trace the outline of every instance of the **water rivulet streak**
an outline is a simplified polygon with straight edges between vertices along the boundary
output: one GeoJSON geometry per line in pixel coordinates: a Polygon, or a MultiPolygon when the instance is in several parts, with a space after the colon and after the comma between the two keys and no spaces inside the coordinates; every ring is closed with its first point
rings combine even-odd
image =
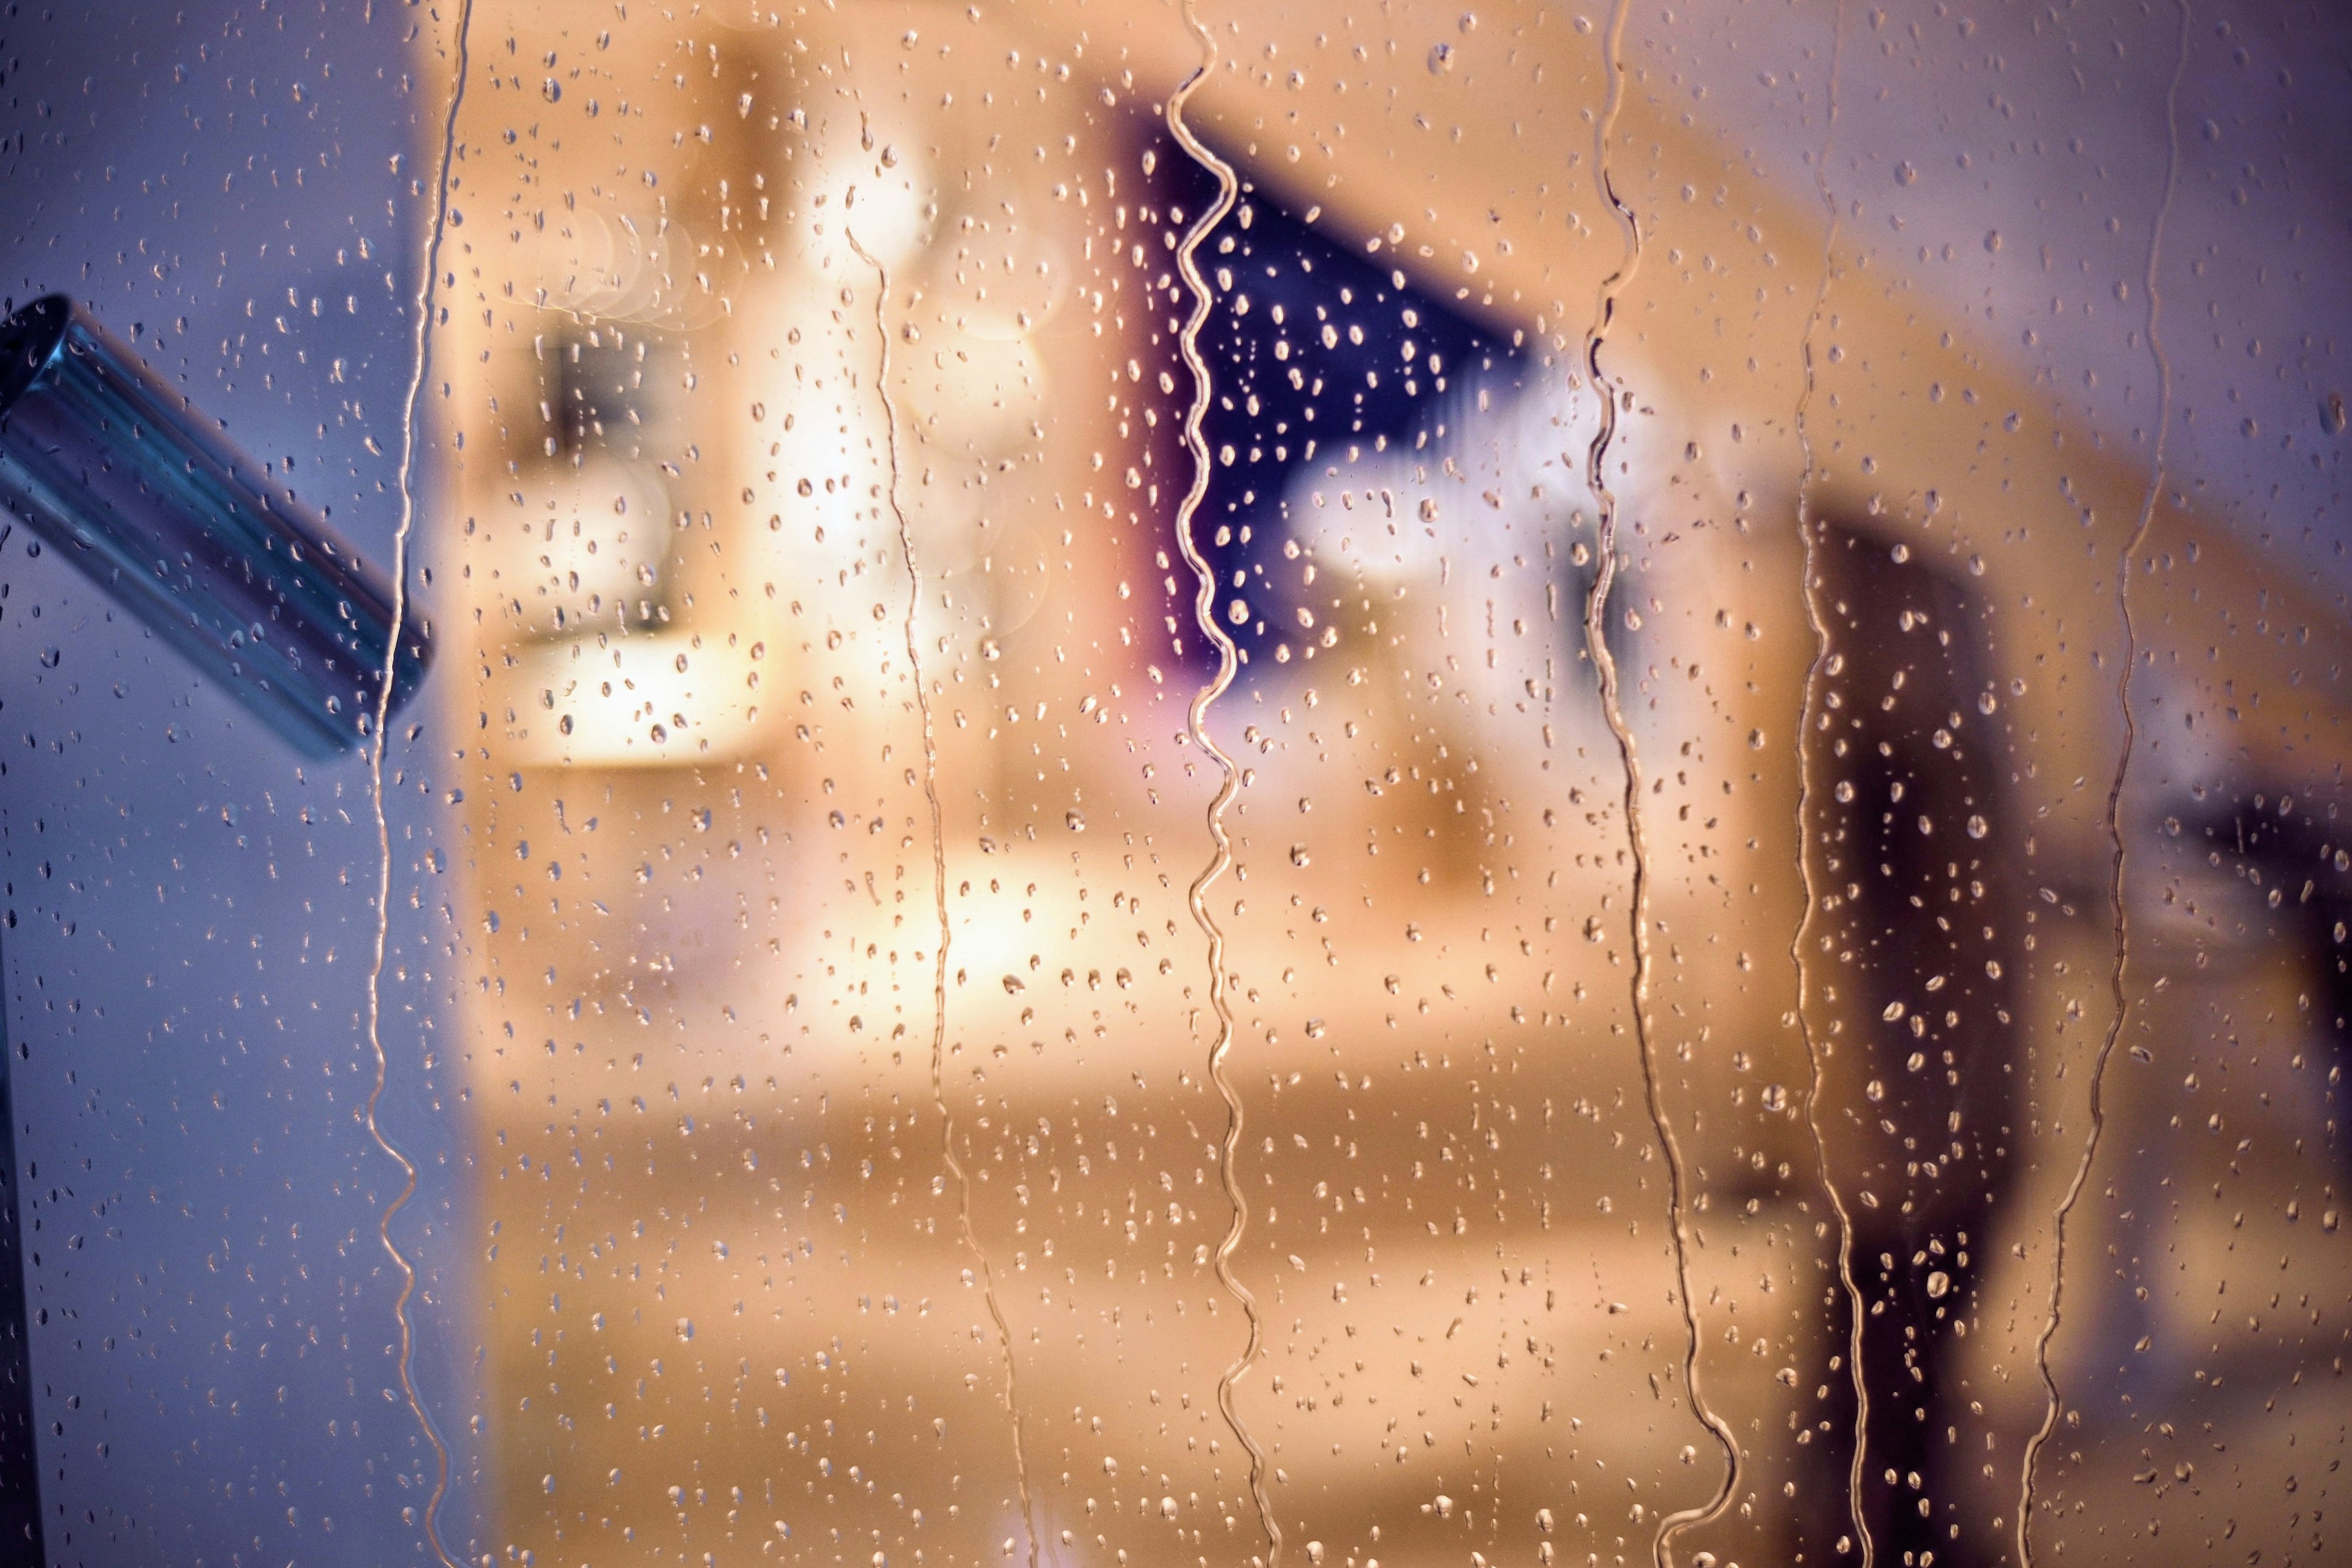
{"type": "Polygon", "coordinates": [[[368,749],[373,816],[379,860],[372,961],[366,984],[366,1026],[375,1073],[365,1105],[364,1124],[374,1142],[402,1170],[403,1188],[379,1216],[379,1240],[403,1276],[394,1307],[398,1336],[397,1374],[409,1408],[434,1452],[436,1474],[422,1516],[428,1542],[444,1568],[457,1568],[439,1536],[438,1513],[448,1489],[449,1459],[447,1448],[415,1389],[413,1363],[413,1331],[406,1310],[416,1289],[416,1270],[392,1238],[392,1222],[417,1191],[417,1167],[383,1133],[377,1112],[387,1081],[388,1061],[381,1029],[382,984],[388,946],[391,854],[383,788],[383,767],[397,656],[406,608],[406,564],[415,518],[415,479],[418,408],[427,364],[428,330],[435,302],[441,247],[446,229],[457,127],[467,83],[472,0],[462,0],[455,34],[455,74],[439,150],[433,212],[415,305],[412,371],[403,406],[401,457],[397,475],[399,510],[394,546],[392,615],[373,721],[373,744],[368,749]]]}
{"type": "Polygon", "coordinates": [[[2044,1420],[2023,1451],[2017,1529],[2021,1568],[2032,1566],[2031,1533],[2036,1461],[2060,1417],[2061,1397],[2050,1366],[2049,1348],[2062,1323],[2067,1223],[2092,1169],[2104,1129],[2103,1090],[2105,1068],[2126,1021],[2126,972],[2129,955],[2126,887],[2126,852],[2121,820],[2122,798],[2137,736],[2130,698],[2132,676],[2139,654],[2128,593],[2135,557],[2146,540],[2161,494],[2171,400],[2169,367],[2160,333],[2160,271],[2164,234],[2176,190],[2179,160],[2178,99],[2187,60],[2191,18],[2188,0],[2179,0],[2179,25],[2176,60],[2166,100],[2168,154],[2164,189],[2149,234],[2144,284],[2148,297],[2147,338],[2158,381],[2158,406],[2147,481],[2134,528],[2118,561],[2116,598],[2125,640],[2125,655],[2116,690],[2124,734],[2105,810],[2112,857],[2110,896],[2116,946],[2111,973],[2112,1020],[2095,1058],[2088,1090],[2088,1131],[2076,1169],[2053,1216],[2053,1258],[2048,1313],[2035,1344],[2035,1364],[2045,1392],[2044,1420]]]}
{"type": "Polygon", "coordinates": [[[1862,1500],[1870,1401],[1862,1363],[1865,1310],[1852,1270],[1853,1223],[1831,1172],[1821,1114],[1826,1047],[1815,1037],[1809,1014],[1809,984],[1803,950],[1817,902],[1806,820],[1812,792],[1807,738],[1812,731],[1814,694],[1829,653],[1829,633],[1815,596],[1818,569],[1814,521],[1809,507],[1816,466],[1809,417],[1817,381],[1813,338],[1826,308],[1841,222],[1826,174],[1837,120],[1837,93],[1845,6],[1839,0],[1834,19],[1823,141],[1816,167],[1817,189],[1828,216],[1820,285],[1801,338],[1803,381],[1793,418],[1803,463],[1796,505],[1802,559],[1801,593],[1815,647],[1801,691],[1798,742],[1799,787],[1796,817],[1798,870],[1806,902],[1789,948],[1797,984],[1796,1014],[1811,1068],[1806,1115],[1820,1178],[1838,1222],[1838,1274],[1849,1303],[1848,1370],[1856,1402],[1848,1492],[1850,1516],[1861,1547],[1861,1568],[1872,1568],[1875,1550],[1862,1500]]]}
{"type": "Polygon", "coordinates": [[[1686,1333],[1684,1375],[1694,1414],[1708,1427],[1723,1449],[1727,1468],[1718,1491],[1705,1503],[1663,1516],[1653,1545],[1657,1568],[1668,1568],[1670,1542],[1681,1531],[1720,1515],[1735,1493],[1740,1468],[1740,1452],[1729,1425],[1706,1405],[1698,1382],[1699,1328],[1692,1300],[1684,1167],[1680,1149],[1664,1109],[1648,1016],[1651,959],[1647,929],[1648,859],[1641,807],[1642,773],[1637,743],[1622,708],[1617,668],[1605,636],[1609,595],[1617,570],[1617,500],[1605,478],[1606,462],[1618,424],[1618,393],[1603,374],[1600,362],[1619,294],[1639,267],[1642,250],[1639,224],[1609,179],[1608,150],[1622,96],[1622,42],[1630,0],[1617,0],[1606,37],[1604,66],[1609,77],[1607,97],[1595,133],[1595,173],[1601,195],[1619,218],[1627,241],[1624,260],[1602,281],[1586,348],[1586,368],[1600,405],[1600,423],[1587,453],[1587,479],[1597,504],[1599,565],[1587,599],[1585,626],[1589,652],[1596,667],[1603,712],[1619,751],[1624,776],[1623,804],[1632,864],[1631,918],[1633,952],[1631,1004],[1646,1104],[1668,1166],[1669,1208],[1676,1271],[1676,1294],[1686,1333]]]}
{"type": "Polygon", "coordinates": [[[971,1210],[971,1182],[955,1152],[955,1123],[945,1097],[943,1074],[947,1004],[947,977],[951,935],[946,883],[943,819],[938,786],[938,757],[935,724],[924,679],[916,623],[921,586],[909,524],[900,496],[901,466],[896,410],[889,390],[890,357],[887,308],[889,285],[887,268],[845,230],[847,244],[877,275],[875,318],[881,344],[877,386],[887,425],[888,495],[908,584],[904,637],[922,731],[923,783],[929,814],[938,938],[933,969],[934,1026],[930,1051],[930,1079],[936,1113],[940,1121],[942,1157],[957,1185],[961,1240],[977,1263],[985,1308],[996,1331],[1003,1367],[1003,1397],[1012,1426],[1016,1487],[1027,1541],[1028,1568],[1037,1568],[1039,1547],[1029,1480],[1015,1356],[1007,1321],[994,1289],[991,1259],[975,1233],[971,1210]]]}
{"type": "Polygon", "coordinates": [[[1262,1351],[1263,1325],[1256,1301],[1233,1270],[1232,1258],[1245,1231],[1248,1208],[1234,1169],[1244,1110],[1224,1070],[1235,1033],[1225,973],[1223,933],[1208,908],[1207,890],[1233,862],[1223,814],[1238,790],[1237,770],[1208,731],[1208,710],[1234,680],[1237,666],[1236,647],[1215,616],[1216,578],[1192,535],[1193,520],[1208,489],[1212,459],[1201,427],[1212,396],[1211,375],[1199,350],[1199,335],[1213,305],[1210,289],[1197,265],[1197,247],[1234,206],[1238,188],[1234,170],[1197,138],[1184,119],[1184,106],[1218,59],[1213,37],[1199,20],[1191,0],[1185,0],[1182,16],[1201,45],[1202,61],[1170,97],[1166,111],[1171,132],[1192,160],[1218,179],[1218,195],[1192,225],[1177,250],[1177,267],[1192,297],[1192,307],[1179,336],[1180,351],[1195,386],[1182,431],[1194,468],[1193,479],[1176,513],[1174,530],[1181,551],[1197,580],[1195,619],[1219,656],[1217,673],[1195,693],[1187,713],[1191,740],[1220,770],[1219,784],[1205,815],[1213,851],[1209,864],[1188,889],[1189,908],[1208,941],[1210,1000],[1216,1031],[1206,1070],[1227,1110],[1227,1124],[1220,1152],[1220,1174],[1233,1218],[1214,1254],[1215,1273],[1222,1287],[1240,1303],[1247,1321],[1247,1341],[1240,1356],[1221,1374],[1216,1390],[1220,1414],[1248,1456],[1251,1496],[1268,1544],[1268,1568],[1279,1568],[1283,1538],[1265,1485],[1267,1457],[1235,1409],[1234,1388],[1262,1351]]]}

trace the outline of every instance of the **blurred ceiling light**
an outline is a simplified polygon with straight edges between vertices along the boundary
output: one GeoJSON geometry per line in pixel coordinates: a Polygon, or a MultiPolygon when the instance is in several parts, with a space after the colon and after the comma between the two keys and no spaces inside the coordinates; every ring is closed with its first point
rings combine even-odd
{"type": "Polygon", "coordinates": [[[1045,416],[1047,376],[1045,361],[1027,332],[999,336],[961,334],[942,342],[916,342],[899,377],[908,409],[929,443],[953,450],[961,447],[982,459],[997,458],[1029,438],[1033,426],[1045,416]]]}
{"type": "Polygon", "coordinates": [[[537,645],[520,655],[511,674],[506,707],[516,714],[509,742],[514,760],[526,766],[667,766],[728,760],[744,753],[756,737],[762,710],[759,683],[768,650],[730,634],[723,641],[684,630],[646,636],[585,638],[537,645]]]}
{"type": "Polygon", "coordinates": [[[870,150],[839,126],[832,126],[833,133],[813,132],[812,154],[787,181],[787,245],[796,263],[814,273],[839,268],[858,283],[870,278],[870,268],[853,253],[847,237],[852,232],[869,255],[894,274],[912,260],[929,241],[936,211],[929,162],[911,142],[887,142],[877,131],[862,137],[874,144],[870,150]]]}
{"type": "Polygon", "coordinates": [[[668,542],[665,489],[646,467],[597,455],[575,468],[566,464],[547,469],[528,512],[486,519],[470,550],[478,585],[493,597],[517,606],[520,633],[537,638],[579,632],[583,626],[618,629],[645,616],[632,607],[659,596],[668,542]]]}
{"type": "Polygon", "coordinates": [[[992,233],[985,261],[966,246],[940,259],[940,317],[966,335],[1012,341],[1040,331],[1057,315],[1069,292],[1067,258],[1061,246],[1038,226],[1024,225],[992,233]]]}

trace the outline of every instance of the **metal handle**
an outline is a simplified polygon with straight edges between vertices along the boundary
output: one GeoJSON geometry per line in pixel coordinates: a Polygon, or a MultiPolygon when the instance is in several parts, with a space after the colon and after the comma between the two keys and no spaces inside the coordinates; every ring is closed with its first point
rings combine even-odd
{"type": "MultiPolygon", "coordinates": [[[[360,744],[373,721],[394,623],[392,585],[288,489],[86,312],[61,294],[29,303],[0,326],[0,503],[293,745],[313,756],[328,757],[360,744]]],[[[391,694],[397,709],[421,681],[427,660],[427,627],[416,616],[404,616],[391,694]]]]}

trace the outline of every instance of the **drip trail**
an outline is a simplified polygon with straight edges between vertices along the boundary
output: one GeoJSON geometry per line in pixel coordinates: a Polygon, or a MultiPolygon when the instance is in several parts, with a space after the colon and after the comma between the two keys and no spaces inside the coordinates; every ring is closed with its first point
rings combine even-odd
{"type": "Polygon", "coordinates": [[[845,233],[849,247],[877,274],[875,318],[881,347],[877,385],[886,416],[890,472],[888,496],[909,586],[903,634],[922,729],[923,782],[929,814],[937,926],[933,982],[934,1024],[930,1052],[930,1079],[935,1111],[940,1121],[942,1158],[957,1184],[960,1236],[978,1265],[984,1303],[997,1334],[1003,1372],[1002,1396],[1013,1427],[1013,1458],[1027,1548],[1027,1568],[1038,1568],[1039,1544],[1029,1479],[1023,1415],[1017,1388],[1017,1363],[1007,1321],[994,1288],[991,1260],[977,1236],[971,1217],[970,1179],[955,1152],[955,1122],[945,1096],[943,1070],[947,1016],[947,977],[951,935],[944,859],[943,816],[938,786],[938,753],[935,724],[924,674],[916,624],[921,587],[908,520],[900,497],[901,464],[896,407],[889,390],[890,355],[887,310],[889,284],[887,268],[850,233],[845,233]]]}
{"type": "Polygon", "coordinates": [[[440,1535],[438,1513],[448,1490],[450,1464],[447,1447],[416,1391],[414,1371],[414,1331],[407,1310],[416,1289],[417,1271],[391,1237],[392,1223],[418,1190],[418,1169],[383,1133],[377,1115],[388,1077],[388,1059],[382,1036],[382,982],[387,956],[392,860],[383,790],[383,769],[391,704],[406,605],[406,562],[414,526],[418,407],[427,366],[428,335],[446,218],[458,121],[467,85],[472,0],[462,0],[456,23],[454,82],[441,137],[432,218],[415,307],[412,370],[403,405],[401,455],[397,476],[399,510],[394,547],[392,616],[373,719],[373,744],[367,749],[372,813],[379,860],[372,959],[366,984],[366,1034],[375,1070],[364,1109],[364,1124],[375,1144],[400,1167],[404,1185],[378,1217],[379,1241],[403,1277],[394,1307],[398,1337],[397,1374],[409,1409],[435,1454],[435,1479],[422,1516],[427,1541],[443,1568],[457,1568],[440,1535]]]}
{"type": "Polygon", "coordinates": [[[1798,492],[1797,521],[1802,555],[1801,588],[1815,649],[1803,681],[1798,731],[1799,788],[1795,819],[1798,870],[1806,902],[1789,947],[1797,986],[1796,1014],[1811,1067],[1806,1119],[1822,1184],[1838,1224],[1837,1273],[1847,1299],[1850,1319],[1846,1360],[1856,1403],[1848,1483],[1848,1511],[1861,1547],[1861,1568],[1874,1568],[1874,1547],[1863,1500],[1870,1401],[1862,1362],[1865,1308],[1852,1269],[1853,1227],[1851,1215],[1832,1174],[1821,1115],[1825,1055],[1809,1015],[1809,976],[1803,952],[1818,901],[1806,826],[1812,784],[1807,738],[1811,732],[1816,690],[1830,651],[1830,635],[1815,595],[1819,567],[1811,499],[1815,463],[1809,416],[1817,383],[1813,342],[1832,285],[1840,226],[1838,208],[1828,184],[1828,163],[1834,139],[1845,5],[1839,0],[1834,22],[1827,91],[1824,135],[1816,168],[1818,193],[1827,215],[1821,280],[1801,339],[1803,382],[1793,416],[1804,464],[1798,492]]]}
{"type": "Polygon", "coordinates": [[[1698,1380],[1699,1328],[1692,1300],[1683,1158],[1664,1107],[1648,1016],[1651,959],[1648,934],[1648,862],[1641,805],[1642,774],[1637,742],[1622,708],[1617,668],[1605,636],[1609,595],[1617,569],[1617,501],[1605,479],[1606,460],[1618,424],[1618,392],[1601,372],[1601,358],[1619,293],[1638,269],[1642,248],[1638,222],[1608,177],[1608,148],[1622,98],[1622,43],[1630,0],[1617,0],[1607,32],[1604,58],[1609,82],[1606,101],[1595,131],[1595,172],[1601,196],[1620,220],[1627,240],[1624,260],[1601,284],[1592,330],[1586,342],[1586,369],[1601,406],[1601,420],[1587,456],[1587,479],[1597,502],[1599,566],[1587,599],[1585,626],[1589,652],[1596,666],[1603,713],[1619,752],[1625,780],[1622,802],[1633,868],[1631,917],[1633,954],[1631,1003],[1647,1110],[1666,1160],[1678,1301],[1687,1338],[1683,1373],[1695,1415],[1706,1426],[1724,1452],[1727,1467],[1719,1490],[1706,1502],[1662,1518],[1653,1548],[1657,1568],[1670,1568],[1670,1542],[1685,1529],[1717,1518],[1728,1505],[1738,1486],[1741,1454],[1729,1425],[1706,1404],[1698,1380]]]}
{"type": "Polygon", "coordinates": [[[2017,1531],[2021,1568],[2032,1568],[2031,1537],[2036,1462],[2059,1420],[2062,1400],[2050,1363],[2049,1348],[2062,1323],[2068,1221],[2090,1174],[2105,1127],[2104,1082],[2106,1067],[2126,1021],[2128,1004],[2126,987],[2129,932],[2126,898],[2126,850],[2121,818],[2122,798],[2137,738],[2130,690],[2139,647],[2128,594],[2133,563],[2151,528],[2164,483],[2165,457],[2172,400],[2169,364],[2160,332],[2160,275],[2164,234],[2177,189],[2179,158],[2178,100],[2188,56],[2191,19],[2189,0],[2179,0],[2179,33],[2175,65],[2167,94],[2168,159],[2162,196],[2150,229],[2144,283],[2148,298],[2147,338],[2158,379],[2158,409],[2148,478],[2135,526],[2117,562],[2116,605],[2125,638],[2125,658],[2116,688],[2124,736],[2105,807],[2112,857],[2110,899],[2116,946],[2110,975],[2112,1018],[2094,1059],[2088,1092],[2088,1130],[2077,1166],[2053,1215],[2053,1258],[2048,1312],[2034,1347],[2035,1365],[2045,1392],[2044,1418],[2022,1454],[2017,1531]]]}
{"type": "Polygon", "coordinates": [[[1239,188],[1234,169],[1200,141],[1184,118],[1185,105],[1219,58],[1213,37],[1199,19],[1192,0],[1183,0],[1182,16],[1201,45],[1201,61],[1167,100],[1169,131],[1192,162],[1217,177],[1218,196],[1195,220],[1177,250],[1177,266],[1194,302],[1178,339],[1181,356],[1194,383],[1194,395],[1182,428],[1194,469],[1192,481],[1177,511],[1173,527],[1181,553],[1196,578],[1195,619],[1219,657],[1218,671],[1193,697],[1187,714],[1191,741],[1216,764],[1221,778],[1205,816],[1213,852],[1209,864],[1188,889],[1188,906],[1208,941],[1210,1000],[1217,1030],[1206,1069],[1227,1111],[1227,1123],[1219,1155],[1220,1176],[1234,1217],[1213,1257],[1218,1282],[1242,1307],[1248,1325],[1245,1347],[1217,1381],[1220,1415],[1249,1458],[1249,1486],[1258,1520],[1268,1542],[1267,1568],[1280,1568],[1283,1535],[1266,1489],[1267,1458],[1234,1406],[1234,1387],[1261,1353],[1265,1329],[1255,1299],[1235,1275],[1231,1260],[1245,1232],[1249,1207],[1234,1168],[1244,1109],[1225,1071],[1234,1036],[1222,931],[1207,904],[1207,890],[1233,862],[1223,813],[1238,791],[1237,769],[1208,731],[1208,710],[1235,679],[1236,648],[1215,615],[1216,578],[1192,535],[1193,521],[1208,487],[1212,461],[1202,426],[1212,395],[1212,377],[1199,348],[1199,334],[1210,313],[1213,297],[1196,261],[1199,246],[1234,206],[1239,188]]]}

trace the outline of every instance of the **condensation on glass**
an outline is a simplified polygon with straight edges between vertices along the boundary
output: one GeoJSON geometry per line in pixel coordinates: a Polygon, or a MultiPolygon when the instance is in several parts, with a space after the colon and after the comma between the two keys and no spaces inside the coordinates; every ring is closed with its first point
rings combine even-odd
{"type": "MultiPolygon", "coordinates": [[[[172,226],[156,132],[109,169],[145,218],[81,222],[91,310],[205,404],[263,393],[255,448],[317,489],[434,628],[434,672],[370,769],[279,760],[37,562],[0,616],[28,760],[1,776],[24,1194],[45,1460],[64,1521],[191,1560],[369,1552],[471,1563],[1851,1564],[2332,1561],[2347,1399],[2341,1087],[2352,855],[2345,807],[2342,283],[2336,19],[2189,1],[2124,12],[1701,6],[579,5],[473,0],[278,43],[246,17],[234,90],[180,104],[184,140],[255,133],[265,59],[308,159],[208,174],[330,284],[172,226]],[[170,744],[173,826],[131,831],[120,777],[170,744]],[[366,76],[397,125],[303,119],[366,76]],[[82,958],[75,922],[140,934],[130,969],[82,958]],[[202,1442],[110,1436],[149,1409],[201,1422],[202,1442]],[[56,1272],[123,1205],[158,1217],[56,1272]],[[77,1058],[103,1009],[152,1037],[77,1058]],[[266,1253],[270,1289],[196,1288],[266,1253]],[[333,1379],[276,1370],[311,1334],[333,1379]],[[135,705],[83,741],[118,679],[135,705]]],[[[81,285],[21,242],[26,292],[81,285]]],[[[225,45],[183,24],[172,46],[206,73],[225,45]]],[[[95,74],[88,110],[135,122],[95,74]]]]}

